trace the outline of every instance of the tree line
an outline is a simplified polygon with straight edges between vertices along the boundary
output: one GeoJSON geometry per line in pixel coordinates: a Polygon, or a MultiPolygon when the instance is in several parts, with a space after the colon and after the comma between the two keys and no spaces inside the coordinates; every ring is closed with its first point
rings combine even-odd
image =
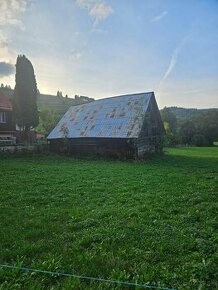
{"type": "Polygon", "coordinates": [[[173,113],[170,108],[166,107],[160,111],[162,119],[164,124],[165,132],[165,146],[187,145],[200,146],[213,146],[215,141],[218,141],[218,109],[211,109],[197,114],[188,118],[184,121],[179,121],[173,113]]]}
{"type": "MultiPolygon", "coordinates": [[[[16,65],[15,86],[13,100],[13,105],[16,123],[24,133],[24,138],[32,128],[37,128],[38,133],[39,132],[47,134],[54,128],[61,116],[57,112],[50,110],[44,110],[40,112],[37,107],[37,100],[39,93],[33,67],[30,61],[23,55],[18,55],[16,65]]],[[[179,120],[170,108],[166,107],[160,111],[165,130],[165,145],[168,146],[184,145],[207,146],[212,146],[216,140],[218,142],[218,109],[212,109],[194,115],[188,118],[184,121],[179,120]]],[[[62,98],[62,92],[58,91],[57,96],[62,98]]],[[[5,87],[2,83],[1,88],[5,87]]],[[[90,98],[84,97],[85,100],[90,98]]]]}

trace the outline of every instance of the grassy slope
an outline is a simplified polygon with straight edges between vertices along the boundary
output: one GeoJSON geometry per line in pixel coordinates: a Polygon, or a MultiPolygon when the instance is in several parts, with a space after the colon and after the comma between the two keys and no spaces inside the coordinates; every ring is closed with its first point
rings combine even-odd
{"type": "MultiPolygon", "coordinates": [[[[0,263],[13,263],[40,269],[57,270],[73,273],[123,280],[131,280],[181,289],[216,289],[216,283],[216,239],[215,230],[218,160],[218,148],[184,148],[180,149],[169,149],[165,157],[145,163],[139,163],[92,161],[82,161],[54,156],[49,157],[1,158],[0,184],[0,263]]],[[[74,279],[59,278],[41,274],[25,273],[15,270],[0,270],[0,289],[60,289],[115,289],[111,284],[95,283],[87,284],[74,279]]]]}

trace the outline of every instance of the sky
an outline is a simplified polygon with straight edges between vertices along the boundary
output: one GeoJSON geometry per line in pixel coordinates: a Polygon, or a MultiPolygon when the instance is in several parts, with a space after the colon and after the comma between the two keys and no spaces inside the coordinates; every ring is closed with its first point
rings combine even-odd
{"type": "Polygon", "coordinates": [[[33,64],[38,87],[41,93],[56,94],[58,90],[72,97],[76,94],[92,97],[96,99],[131,93],[146,92],[154,91],[159,107],[170,106],[202,108],[218,107],[218,0],[51,0],[0,0],[0,83],[9,85],[13,88],[15,84],[15,66],[17,55],[25,55],[33,64]]]}

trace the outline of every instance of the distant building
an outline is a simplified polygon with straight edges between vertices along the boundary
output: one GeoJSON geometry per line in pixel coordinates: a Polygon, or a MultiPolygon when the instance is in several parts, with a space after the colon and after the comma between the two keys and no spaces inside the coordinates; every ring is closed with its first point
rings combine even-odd
{"type": "Polygon", "coordinates": [[[12,105],[9,99],[0,91],[0,145],[6,145],[15,143],[15,139],[14,135],[15,129],[15,124],[13,114],[13,110],[12,105]]]}
{"type": "Polygon", "coordinates": [[[52,151],[63,152],[67,150],[75,154],[80,154],[87,155],[92,154],[106,156],[123,156],[137,158],[143,158],[148,154],[162,151],[163,143],[163,125],[155,98],[154,92],[145,93],[126,95],[113,97],[99,100],[85,104],[74,106],[70,108],[49,135],[50,147],[52,151]]]}

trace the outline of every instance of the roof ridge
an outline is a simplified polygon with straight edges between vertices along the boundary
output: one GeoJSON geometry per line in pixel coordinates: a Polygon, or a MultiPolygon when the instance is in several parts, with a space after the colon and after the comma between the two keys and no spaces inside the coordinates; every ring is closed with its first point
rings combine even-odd
{"type": "Polygon", "coordinates": [[[84,104],[72,105],[71,107],[81,106],[93,103],[97,103],[96,102],[105,100],[110,99],[118,98],[122,97],[135,96],[141,95],[154,94],[154,91],[152,91],[150,92],[135,93],[131,94],[132,93],[128,94],[120,95],[109,97],[98,99],[91,102],[83,103],[84,104]]]}
{"type": "Polygon", "coordinates": [[[121,95],[113,96],[100,99],[94,100],[97,101],[108,99],[116,98],[123,97],[132,96],[141,95],[154,93],[152,90],[151,92],[147,92],[137,93],[132,93],[121,95]]]}

